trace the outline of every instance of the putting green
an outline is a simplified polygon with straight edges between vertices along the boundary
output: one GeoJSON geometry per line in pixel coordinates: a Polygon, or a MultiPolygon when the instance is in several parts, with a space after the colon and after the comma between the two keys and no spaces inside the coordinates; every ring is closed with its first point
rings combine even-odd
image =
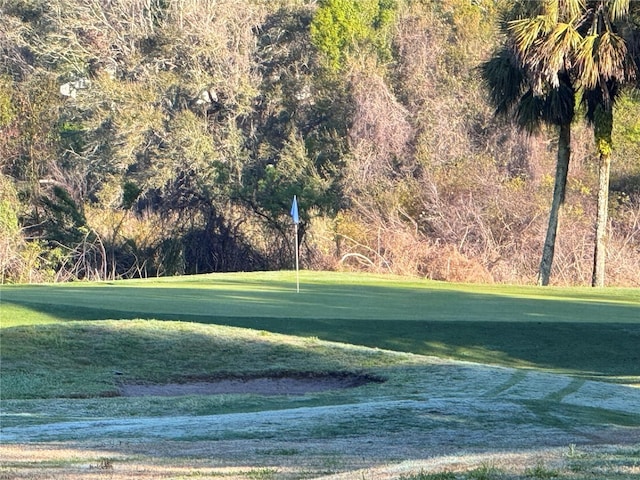
{"type": "MultiPolygon", "coordinates": [[[[295,292],[295,275],[291,272],[266,272],[247,274],[218,274],[184,277],[95,283],[13,286],[4,286],[0,292],[0,301],[31,308],[43,314],[62,319],[95,319],[143,317],[192,319],[198,321],[232,317],[271,318],[449,321],[560,322],[596,323],[608,322],[636,324],[640,322],[640,291],[631,289],[605,289],[465,285],[408,279],[400,277],[346,274],[322,272],[301,272],[301,293],[295,292]]],[[[3,314],[3,324],[9,325],[18,320],[3,314]]]]}

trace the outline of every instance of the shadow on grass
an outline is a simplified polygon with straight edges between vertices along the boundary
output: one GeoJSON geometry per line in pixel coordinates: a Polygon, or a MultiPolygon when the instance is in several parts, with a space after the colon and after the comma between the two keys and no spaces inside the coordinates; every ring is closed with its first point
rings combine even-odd
{"type": "Polygon", "coordinates": [[[321,339],[426,355],[483,363],[521,367],[528,366],[595,377],[640,376],[640,326],[631,327],[624,324],[552,323],[524,322],[513,324],[502,322],[456,322],[374,321],[287,319],[245,319],[234,318],[217,320],[224,325],[263,329],[291,335],[315,336],[321,339]]]}
{"type": "Polygon", "coordinates": [[[262,331],[258,332],[192,323],[142,320],[119,321],[105,320],[14,326],[2,330],[2,398],[52,398],[59,397],[86,398],[95,396],[110,397],[120,395],[118,385],[161,385],[172,383],[209,382],[224,379],[244,380],[268,377],[306,379],[332,378],[352,381],[352,387],[383,379],[365,373],[366,366],[385,366],[393,362],[392,356],[380,350],[376,355],[354,348],[330,349],[320,342],[285,338],[262,331]]]}

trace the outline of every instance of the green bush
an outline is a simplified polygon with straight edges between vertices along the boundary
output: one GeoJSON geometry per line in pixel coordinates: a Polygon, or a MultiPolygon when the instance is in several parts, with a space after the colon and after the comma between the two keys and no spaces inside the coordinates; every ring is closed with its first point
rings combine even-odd
{"type": "Polygon", "coordinates": [[[330,67],[335,70],[342,68],[349,53],[362,49],[366,51],[370,50],[375,53],[383,60],[391,58],[389,43],[387,36],[388,29],[393,23],[397,6],[395,0],[366,0],[357,2],[352,0],[324,0],[318,10],[311,24],[310,30],[312,43],[327,57],[330,67]]]}

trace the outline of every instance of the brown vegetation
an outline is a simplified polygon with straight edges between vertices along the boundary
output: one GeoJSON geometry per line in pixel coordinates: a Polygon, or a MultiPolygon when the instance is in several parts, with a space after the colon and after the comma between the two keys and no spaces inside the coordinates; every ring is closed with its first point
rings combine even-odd
{"type": "MultiPolygon", "coordinates": [[[[332,38],[309,35],[318,10],[328,5],[242,1],[132,2],[46,3],[3,1],[0,22],[0,169],[5,187],[1,200],[0,219],[17,218],[19,228],[3,229],[0,264],[3,282],[129,277],[291,267],[293,250],[289,211],[292,195],[299,195],[303,268],[362,268],[457,281],[533,283],[537,273],[551,200],[556,146],[552,131],[529,136],[492,114],[477,68],[496,44],[498,15],[510,2],[404,1],[385,11],[372,2],[375,22],[341,26],[358,32],[356,44],[342,47],[344,54],[329,67],[323,56],[332,38]]],[[[627,93],[619,103],[614,131],[607,282],[611,285],[640,286],[640,133],[640,100],[627,93]]],[[[590,126],[574,124],[567,202],[561,221],[552,278],[554,284],[588,284],[593,254],[597,183],[596,155],[590,126]]]]}

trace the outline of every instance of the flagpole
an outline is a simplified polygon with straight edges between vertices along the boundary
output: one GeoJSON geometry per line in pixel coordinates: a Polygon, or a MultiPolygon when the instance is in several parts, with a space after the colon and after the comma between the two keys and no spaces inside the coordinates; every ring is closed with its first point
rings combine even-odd
{"type": "Polygon", "coordinates": [[[299,294],[299,235],[298,231],[299,217],[297,200],[297,196],[294,194],[291,210],[291,214],[293,222],[295,226],[295,250],[296,282],[296,290],[299,294]]]}
{"type": "Polygon", "coordinates": [[[295,245],[296,267],[296,290],[298,294],[300,290],[299,283],[299,254],[298,233],[298,223],[295,223],[295,245]]]}

